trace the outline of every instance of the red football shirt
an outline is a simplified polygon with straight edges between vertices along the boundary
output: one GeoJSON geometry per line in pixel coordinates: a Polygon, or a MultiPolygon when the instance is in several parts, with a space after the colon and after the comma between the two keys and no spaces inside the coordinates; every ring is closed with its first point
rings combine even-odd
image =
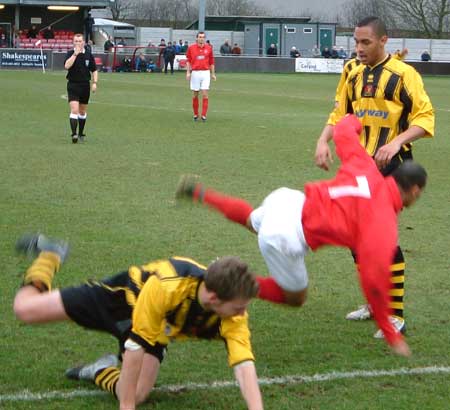
{"type": "Polygon", "coordinates": [[[393,177],[383,177],[377,168],[375,163],[360,144],[358,135],[355,129],[356,124],[361,130],[361,125],[355,116],[348,116],[335,126],[333,136],[337,154],[342,164],[334,179],[305,185],[306,199],[302,215],[302,222],[306,241],[313,250],[325,245],[331,245],[348,247],[356,253],[361,285],[379,327],[383,332],[388,343],[393,344],[403,337],[394,330],[389,320],[389,294],[391,273],[390,268],[396,251],[398,236],[397,216],[403,205],[399,190],[393,177]]]}
{"type": "Polygon", "coordinates": [[[206,43],[202,48],[196,43],[189,46],[187,52],[186,56],[192,70],[209,70],[211,65],[214,65],[214,59],[212,47],[206,43]]]}

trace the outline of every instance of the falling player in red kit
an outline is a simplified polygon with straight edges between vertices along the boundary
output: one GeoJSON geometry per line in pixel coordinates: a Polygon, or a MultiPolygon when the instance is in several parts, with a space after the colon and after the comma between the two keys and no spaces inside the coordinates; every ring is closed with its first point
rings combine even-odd
{"type": "Polygon", "coordinates": [[[380,173],[374,161],[365,151],[359,142],[359,135],[363,126],[354,115],[347,115],[334,127],[333,138],[341,165],[334,179],[305,184],[305,192],[284,188],[277,189],[266,197],[262,205],[255,209],[243,199],[228,196],[204,187],[191,176],[185,176],[181,181],[177,191],[177,198],[189,198],[207,205],[222,213],[228,219],[241,224],[258,235],[258,244],[270,272],[271,277],[258,277],[260,288],[259,298],[300,307],[305,302],[308,282],[308,276],[304,260],[305,255],[310,248],[314,250],[325,245],[346,247],[356,253],[362,290],[373,311],[374,318],[395,353],[406,356],[410,354],[409,348],[402,335],[394,328],[389,320],[390,267],[396,250],[398,237],[397,215],[402,208],[412,205],[419,197],[426,183],[427,175],[423,168],[412,161],[406,161],[389,176],[385,177],[380,173]]]}
{"type": "Polygon", "coordinates": [[[192,102],[194,117],[194,121],[198,121],[199,109],[199,92],[202,91],[202,108],[201,119],[205,123],[208,109],[208,93],[211,78],[216,81],[213,50],[210,45],[205,43],[205,32],[199,32],[196,39],[196,43],[189,46],[186,56],[187,58],[187,71],[186,76],[187,80],[190,80],[190,87],[193,92],[193,97],[192,102]]]}

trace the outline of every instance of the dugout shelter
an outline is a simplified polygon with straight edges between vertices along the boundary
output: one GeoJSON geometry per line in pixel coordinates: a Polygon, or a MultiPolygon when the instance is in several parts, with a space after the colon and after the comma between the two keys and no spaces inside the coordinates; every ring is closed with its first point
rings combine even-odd
{"type": "Polygon", "coordinates": [[[59,32],[73,33],[78,32],[84,33],[84,20],[91,9],[98,8],[106,8],[111,2],[111,0],[12,0],[0,0],[0,27],[6,31],[8,40],[12,46],[14,34],[20,31],[25,34],[34,24],[39,31],[44,29],[50,25],[55,30],[59,32]]]}

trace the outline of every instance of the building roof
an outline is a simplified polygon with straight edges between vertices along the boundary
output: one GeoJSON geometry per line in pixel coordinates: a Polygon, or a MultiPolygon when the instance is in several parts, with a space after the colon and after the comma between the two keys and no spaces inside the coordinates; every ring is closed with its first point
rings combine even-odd
{"type": "Polygon", "coordinates": [[[131,24],[126,23],[112,20],[108,19],[94,17],[95,25],[96,26],[107,26],[124,27],[128,27],[132,28],[135,27],[131,24]]]}
{"type": "MultiPolygon", "coordinates": [[[[235,25],[247,23],[261,23],[259,22],[268,23],[290,23],[294,24],[303,23],[307,23],[311,21],[311,17],[279,17],[257,16],[205,16],[205,25],[210,24],[233,24],[235,25]]],[[[198,27],[198,19],[188,25],[185,29],[193,29],[198,27]]]]}
{"type": "Polygon", "coordinates": [[[9,4],[27,6],[46,6],[50,5],[59,6],[69,6],[92,7],[106,7],[110,5],[110,0],[51,0],[49,3],[49,0],[1,0],[1,4],[9,4]]]}

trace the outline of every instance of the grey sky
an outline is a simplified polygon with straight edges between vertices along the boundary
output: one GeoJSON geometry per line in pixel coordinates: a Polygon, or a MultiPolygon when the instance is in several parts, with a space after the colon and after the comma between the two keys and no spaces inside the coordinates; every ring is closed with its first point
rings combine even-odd
{"type": "Polygon", "coordinates": [[[265,7],[270,10],[276,10],[277,15],[294,16],[292,15],[301,16],[308,16],[312,14],[313,17],[327,17],[333,19],[339,12],[340,7],[344,4],[346,0],[268,0],[252,0],[257,4],[265,7]]]}

